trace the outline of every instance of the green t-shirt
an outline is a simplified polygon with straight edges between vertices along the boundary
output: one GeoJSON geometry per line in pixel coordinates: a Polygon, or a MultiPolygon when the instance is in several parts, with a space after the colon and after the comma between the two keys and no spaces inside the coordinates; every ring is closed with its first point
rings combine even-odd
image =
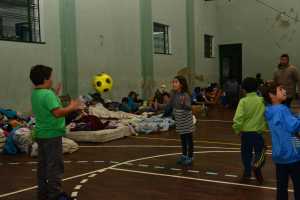
{"type": "Polygon", "coordinates": [[[59,137],[59,136],[63,136],[65,133],[65,119],[64,117],[56,118],[52,113],[53,110],[57,108],[61,108],[62,107],[61,103],[59,99],[52,90],[48,89],[34,89],[32,93],[31,101],[32,105],[32,110],[35,116],[36,120],[35,133],[35,137],[43,139],[59,137]]]}

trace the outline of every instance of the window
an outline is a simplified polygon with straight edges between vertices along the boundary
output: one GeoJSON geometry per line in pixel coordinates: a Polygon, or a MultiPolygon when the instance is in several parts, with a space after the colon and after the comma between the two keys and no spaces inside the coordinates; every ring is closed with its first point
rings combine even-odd
{"type": "Polygon", "coordinates": [[[162,24],[158,23],[154,23],[153,39],[154,41],[154,52],[157,54],[170,54],[170,50],[169,35],[169,26],[167,25],[162,24]]]}
{"type": "Polygon", "coordinates": [[[210,35],[206,35],[205,33],[204,38],[204,54],[205,58],[213,58],[214,56],[214,37],[210,35]]]}
{"type": "Polygon", "coordinates": [[[0,0],[0,39],[3,40],[15,41],[26,42],[41,42],[40,18],[39,0],[0,0]]]}

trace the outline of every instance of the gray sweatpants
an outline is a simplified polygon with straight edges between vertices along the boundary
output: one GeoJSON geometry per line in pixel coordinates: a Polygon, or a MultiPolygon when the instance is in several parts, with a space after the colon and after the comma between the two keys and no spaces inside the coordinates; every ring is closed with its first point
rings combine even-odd
{"type": "Polygon", "coordinates": [[[57,138],[45,139],[37,139],[38,147],[38,167],[37,171],[38,187],[38,200],[52,200],[57,199],[62,191],[61,180],[63,176],[64,168],[63,158],[62,143],[62,137],[55,137],[57,138]]]}

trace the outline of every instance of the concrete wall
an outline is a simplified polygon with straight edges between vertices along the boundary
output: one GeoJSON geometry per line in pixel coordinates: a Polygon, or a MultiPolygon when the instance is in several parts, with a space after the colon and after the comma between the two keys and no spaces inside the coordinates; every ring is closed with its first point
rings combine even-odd
{"type": "MultiPolygon", "coordinates": [[[[284,16],[280,17],[278,13],[256,1],[236,0],[229,2],[226,0],[219,0],[217,5],[218,21],[218,25],[220,33],[220,44],[243,43],[243,76],[254,76],[257,72],[261,72],[263,78],[267,79],[272,78],[272,73],[278,63],[279,57],[282,53],[286,53],[290,54],[292,63],[300,67],[300,57],[296,55],[300,50],[299,42],[300,40],[300,23],[290,19],[284,16]]],[[[300,5],[298,1],[292,0],[271,0],[264,0],[265,3],[283,12],[287,13],[293,17],[297,17],[300,13],[300,5]]]]}
{"type": "Polygon", "coordinates": [[[53,0],[49,1],[45,1],[41,10],[43,17],[44,29],[43,37],[46,44],[38,44],[4,41],[0,41],[0,56],[1,60],[0,75],[0,107],[9,108],[27,112],[31,110],[30,99],[32,85],[29,79],[29,73],[31,66],[38,64],[44,64],[53,67],[54,71],[54,82],[56,83],[61,80],[60,55],[60,46],[59,23],[59,13],[58,0],[53,0]]]}
{"type": "Polygon", "coordinates": [[[170,82],[180,68],[181,69],[187,66],[187,49],[186,26],[186,17],[185,0],[163,0],[165,1],[157,0],[152,0],[152,8],[153,22],[156,22],[168,25],[170,26],[170,37],[171,51],[171,55],[154,54],[154,76],[156,87],[163,83],[170,87],[170,82]]]}
{"type": "Polygon", "coordinates": [[[203,82],[195,82],[199,85],[204,86],[212,82],[219,82],[219,69],[218,46],[220,36],[217,23],[218,20],[217,15],[217,9],[215,1],[208,2],[200,1],[195,1],[195,32],[196,54],[196,71],[197,75],[203,75],[203,82]],[[215,47],[214,45],[215,58],[204,58],[204,34],[212,35],[215,39],[215,47]]]}
{"type": "Polygon", "coordinates": [[[140,92],[142,77],[141,79],[140,48],[140,32],[139,9],[139,0],[86,0],[84,1],[77,1],[77,28],[78,44],[79,86],[79,94],[86,94],[94,91],[91,85],[91,81],[93,76],[101,72],[105,72],[111,75],[114,81],[114,86],[112,91],[104,95],[114,100],[120,100],[121,97],[126,96],[130,90],[134,90],[140,92]]]}

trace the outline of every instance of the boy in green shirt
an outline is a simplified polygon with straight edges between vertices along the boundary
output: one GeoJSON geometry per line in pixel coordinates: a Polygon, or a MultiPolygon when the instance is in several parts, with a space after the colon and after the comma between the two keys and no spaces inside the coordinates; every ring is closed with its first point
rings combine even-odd
{"type": "Polygon", "coordinates": [[[32,66],[30,73],[30,78],[35,87],[31,95],[32,110],[36,119],[35,135],[38,145],[38,167],[37,171],[38,183],[38,200],[56,200],[62,195],[61,180],[63,174],[64,168],[62,146],[62,137],[65,133],[65,120],[64,116],[69,113],[78,109],[80,105],[80,101],[71,101],[67,107],[63,108],[59,99],[51,88],[52,86],[52,69],[49,67],[41,65],[32,66]]]}
{"type": "Polygon", "coordinates": [[[242,98],[239,102],[233,121],[233,128],[236,134],[241,134],[241,155],[244,168],[243,180],[249,180],[251,177],[251,173],[252,153],[254,149],[255,155],[255,161],[253,162],[252,169],[257,180],[261,185],[263,182],[263,177],[261,171],[261,169],[265,161],[265,147],[263,138],[262,133],[265,130],[266,124],[264,117],[265,106],[264,103],[263,98],[258,96],[256,92],[258,87],[256,79],[250,77],[243,80],[242,84],[242,88],[247,92],[246,97],[242,98]]]}

